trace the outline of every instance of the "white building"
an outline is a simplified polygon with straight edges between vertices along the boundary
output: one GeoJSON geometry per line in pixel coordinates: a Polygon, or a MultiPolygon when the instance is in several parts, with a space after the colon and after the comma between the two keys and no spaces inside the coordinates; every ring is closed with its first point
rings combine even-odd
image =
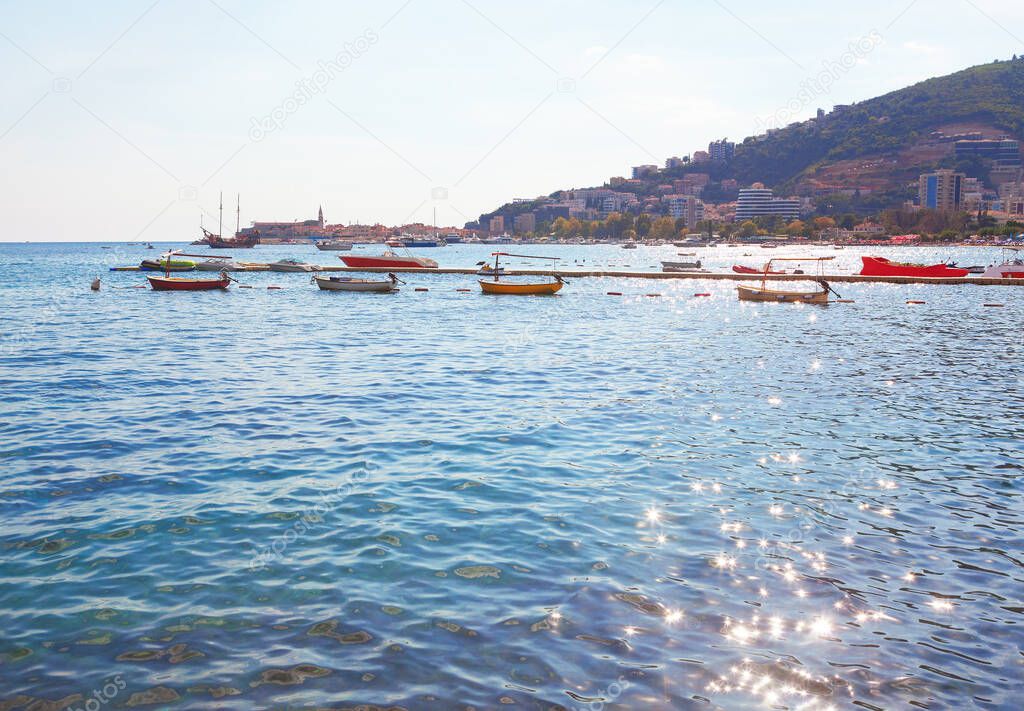
{"type": "Polygon", "coordinates": [[[736,210],[735,221],[741,222],[753,219],[757,217],[779,217],[787,221],[798,219],[801,213],[802,204],[800,199],[785,199],[775,198],[772,190],[761,188],[748,188],[740,190],[736,210]]]}

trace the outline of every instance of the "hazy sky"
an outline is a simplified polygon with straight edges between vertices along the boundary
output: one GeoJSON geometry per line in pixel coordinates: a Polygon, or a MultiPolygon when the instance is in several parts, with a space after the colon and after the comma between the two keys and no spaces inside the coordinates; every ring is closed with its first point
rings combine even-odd
{"type": "Polygon", "coordinates": [[[925,79],[1024,51],[1024,3],[1014,0],[864,0],[854,3],[812,3],[789,0],[567,0],[563,1],[421,0],[266,2],[259,0],[96,0],[91,3],[0,1],[0,183],[5,241],[178,240],[196,238],[201,210],[216,225],[217,194],[223,189],[233,225],[235,193],[242,193],[242,221],[311,218],[322,203],[329,223],[431,221],[436,206],[439,224],[460,224],[515,197],[531,197],[561,188],[595,185],[634,166],[705,148],[710,139],[758,134],[767,122],[808,118],[820,107],[866,99],[925,79]],[[832,87],[806,89],[827,67],[832,87]]]}

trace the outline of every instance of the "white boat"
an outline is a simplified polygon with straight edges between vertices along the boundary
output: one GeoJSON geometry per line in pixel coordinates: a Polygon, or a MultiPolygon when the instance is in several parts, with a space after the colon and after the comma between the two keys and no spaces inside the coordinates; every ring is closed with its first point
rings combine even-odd
{"type": "Polygon", "coordinates": [[[269,271],[278,272],[310,272],[317,271],[318,267],[314,265],[291,259],[280,260],[280,261],[268,264],[269,271]]]}
{"type": "Polygon", "coordinates": [[[1003,263],[998,265],[990,265],[980,276],[987,278],[1024,278],[1024,259],[1021,259],[1019,255],[1024,249],[1020,248],[1004,248],[1003,263]]]}
{"type": "Polygon", "coordinates": [[[349,251],[353,248],[353,244],[351,242],[347,242],[335,240],[327,240],[325,241],[319,241],[315,243],[318,250],[325,251],[349,251]]]}
{"type": "Polygon", "coordinates": [[[383,293],[397,291],[399,281],[394,274],[388,274],[388,280],[372,280],[333,276],[327,277],[313,276],[312,279],[321,290],[334,291],[365,292],[374,292],[383,293]]]}
{"type": "Polygon", "coordinates": [[[244,271],[245,267],[240,263],[229,260],[224,260],[211,259],[203,261],[197,262],[195,266],[197,271],[214,272],[218,272],[225,271],[229,272],[238,271],[244,271]]]}

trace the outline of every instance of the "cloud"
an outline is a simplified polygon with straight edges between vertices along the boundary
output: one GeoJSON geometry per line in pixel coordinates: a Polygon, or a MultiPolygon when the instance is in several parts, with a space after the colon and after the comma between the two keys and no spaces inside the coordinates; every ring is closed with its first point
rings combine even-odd
{"type": "Polygon", "coordinates": [[[916,41],[908,41],[903,43],[903,48],[911,52],[919,54],[932,55],[939,53],[940,49],[937,47],[916,41]]]}

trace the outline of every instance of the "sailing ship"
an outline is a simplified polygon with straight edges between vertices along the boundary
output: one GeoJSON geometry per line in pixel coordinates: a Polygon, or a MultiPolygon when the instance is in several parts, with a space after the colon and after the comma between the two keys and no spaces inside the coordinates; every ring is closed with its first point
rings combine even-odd
{"type": "MultiPolygon", "coordinates": [[[[215,234],[205,229],[201,223],[200,228],[205,237],[193,244],[205,244],[214,249],[247,248],[252,248],[259,244],[259,231],[254,229],[248,230],[243,234],[240,228],[240,195],[239,193],[236,209],[236,232],[233,238],[225,239],[219,234],[215,234]]],[[[223,201],[223,196],[221,192],[219,211],[219,224],[218,231],[222,233],[223,201]]]]}

